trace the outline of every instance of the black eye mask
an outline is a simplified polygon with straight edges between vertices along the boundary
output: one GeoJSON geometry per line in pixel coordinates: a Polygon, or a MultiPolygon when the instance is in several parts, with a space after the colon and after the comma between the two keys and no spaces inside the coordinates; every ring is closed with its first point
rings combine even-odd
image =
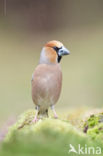
{"type": "Polygon", "coordinates": [[[58,52],[62,47],[59,48],[55,46],[53,48],[58,54],[58,52]]]}

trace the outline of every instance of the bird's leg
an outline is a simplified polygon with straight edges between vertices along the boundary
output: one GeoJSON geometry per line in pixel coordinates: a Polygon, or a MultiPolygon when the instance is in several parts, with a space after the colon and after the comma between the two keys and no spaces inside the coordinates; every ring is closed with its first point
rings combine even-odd
{"type": "Polygon", "coordinates": [[[54,105],[52,105],[51,108],[53,112],[55,120],[56,118],[57,120],[58,116],[57,113],[56,113],[54,105]]]}
{"type": "Polygon", "coordinates": [[[39,108],[37,105],[36,110],[35,116],[32,122],[36,123],[38,119],[37,119],[39,108]]]}

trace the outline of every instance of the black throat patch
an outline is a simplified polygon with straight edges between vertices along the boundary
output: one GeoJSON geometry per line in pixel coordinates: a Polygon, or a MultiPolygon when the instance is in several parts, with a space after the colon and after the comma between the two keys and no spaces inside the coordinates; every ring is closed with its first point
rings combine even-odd
{"type": "Polygon", "coordinates": [[[58,54],[58,63],[61,61],[62,57],[63,56],[59,56],[58,54]]]}

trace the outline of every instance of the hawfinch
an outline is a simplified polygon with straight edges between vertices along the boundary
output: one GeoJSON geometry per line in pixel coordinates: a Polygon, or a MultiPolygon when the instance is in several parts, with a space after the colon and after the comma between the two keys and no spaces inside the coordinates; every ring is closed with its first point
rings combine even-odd
{"type": "Polygon", "coordinates": [[[62,73],[60,65],[60,62],[62,58],[62,56],[70,54],[70,52],[65,48],[61,42],[53,40],[54,41],[48,41],[50,42],[46,43],[41,52],[39,63],[34,72],[32,76],[32,99],[36,106],[36,113],[33,122],[36,122],[39,116],[39,118],[41,118],[45,116],[46,117],[48,117],[48,109],[50,106],[54,114],[54,117],[57,118],[57,115],[54,106],[58,100],[60,95],[62,83],[62,73]]]}

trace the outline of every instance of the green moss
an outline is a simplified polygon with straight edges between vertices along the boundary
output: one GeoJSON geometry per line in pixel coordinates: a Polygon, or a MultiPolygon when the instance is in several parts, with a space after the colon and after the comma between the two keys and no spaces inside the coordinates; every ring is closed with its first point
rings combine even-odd
{"type": "Polygon", "coordinates": [[[99,120],[99,117],[94,115],[92,115],[88,120],[88,125],[89,127],[93,127],[98,124],[99,120]]]}
{"type": "MultiPolygon", "coordinates": [[[[78,143],[79,144],[83,146],[87,145],[88,146],[92,146],[94,147],[99,146],[103,147],[99,143],[92,140],[90,136],[90,138],[87,136],[81,131],[77,129],[73,126],[67,121],[61,120],[60,119],[46,118],[42,120],[40,120],[35,124],[36,123],[32,123],[33,117],[34,119],[35,111],[33,110],[29,110],[21,115],[16,123],[11,127],[10,128],[8,133],[5,138],[4,142],[2,143],[0,152],[0,156],[35,156],[33,155],[40,156],[58,156],[56,155],[63,156],[68,156],[69,144],[72,144],[75,148],[78,147],[78,143]]],[[[75,154],[71,152],[72,156],[75,156],[75,154]]],[[[77,153],[76,156],[79,156],[77,153]]],[[[94,135],[96,134],[94,133],[93,133],[94,135]]]]}
{"type": "Polygon", "coordinates": [[[99,116],[93,115],[91,115],[86,121],[84,125],[85,126],[83,127],[88,126],[88,128],[92,128],[93,127],[99,123],[99,116]]]}
{"type": "Polygon", "coordinates": [[[83,126],[83,128],[84,132],[88,134],[92,139],[98,140],[99,138],[99,141],[103,142],[103,113],[98,113],[100,114],[95,114],[90,116],[85,122],[83,126]]]}
{"type": "MultiPolygon", "coordinates": [[[[52,133],[53,132],[58,132],[63,133],[65,134],[69,132],[69,131],[76,132],[79,134],[79,130],[78,133],[76,128],[75,128],[67,121],[62,120],[58,119],[48,118],[44,118],[43,120],[39,120],[37,123],[33,123],[32,121],[35,115],[35,111],[34,110],[30,110],[26,112],[21,115],[16,123],[11,127],[10,128],[8,133],[5,139],[5,141],[9,141],[13,136],[14,138],[14,134],[17,133],[21,135],[32,133],[35,134],[42,132],[44,133],[45,131],[48,132],[52,133]]],[[[80,134],[83,135],[83,133],[80,134]]]]}

